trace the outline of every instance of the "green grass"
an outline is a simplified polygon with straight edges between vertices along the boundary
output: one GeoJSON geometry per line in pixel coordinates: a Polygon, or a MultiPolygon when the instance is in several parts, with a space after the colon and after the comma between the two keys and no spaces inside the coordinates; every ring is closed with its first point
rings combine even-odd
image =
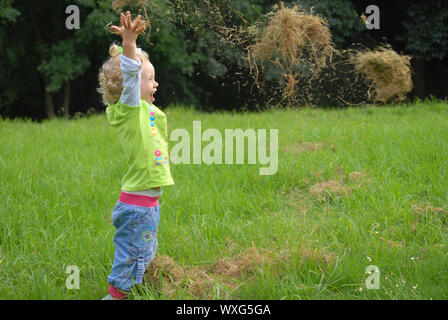
{"type": "MultiPolygon", "coordinates": [[[[254,275],[234,279],[236,286],[214,285],[211,298],[262,299],[448,299],[448,293],[448,165],[448,104],[421,103],[416,105],[325,110],[306,108],[242,114],[226,113],[207,114],[181,107],[166,109],[169,131],[182,127],[191,133],[193,120],[201,120],[202,132],[208,128],[279,129],[279,162],[277,174],[270,176],[259,176],[260,165],[171,165],[175,186],[166,187],[162,197],[158,255],[168,255],[181,266],[208,269],[220,258],[236,256],[252,246],[278,254],[288,252],[292,258],[284,261],[280,269],[264,263],[254,275]],[[320,197],[309,190],[315,183],[338,179],[349,190],[345,193],[329,192],[320,197]],[[368,290],[365,285],[366,267],[375,264],[380,270],[380,289],[368,290]],[[334,257],[325,263],[297,253],[300,248],[334,257]],[[293,143],[324,143],[318,150],[287,150],[293,143]],[[353,171],[363,172],[365,176],[358,182],[348,178],[353,171]]],[[[112,240],[115,230],[111,222],[111,213],[119,195],[121,178],[126,169],[124,157],[114,131],[102,115],[68,121],[60,119],[39,124],[26,121],[0,120],[0,299],[101,299],[107,292],[107,278],[112,264],[114,248],[112,240]],[[67,265],[80,267],[80,290],[68,290],[65,285],[67,265]]],[[[187,288],[179,288],[172,297],[149,286],[145,293],[135,294],[136,299],[194,298],[187,288]]]]}

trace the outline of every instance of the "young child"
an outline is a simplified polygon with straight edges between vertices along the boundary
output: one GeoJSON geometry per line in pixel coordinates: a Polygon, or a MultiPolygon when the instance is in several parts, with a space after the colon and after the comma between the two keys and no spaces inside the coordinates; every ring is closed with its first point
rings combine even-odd
{"type": "Polygon", "coordinates": [[[124,299],[133,285],[141,283],[146,269],[154,257],[158,243],[157,234],[160,215],[159,197],[162,193],[161,187],[174,184],[170,171],[168,152],[168,137],[166,115],[152,103],[159,84],[155,80],[155,72],[147,53],[136,47],[137,36],[145,29],[139,16],[132,22],[129,10],[125,15],[121,13],[121,27],[113,26],[111,30],[122,36],[122,47],[113,44],[110,49],[111,58],[104,63],[99,73],[100,92],[107,107],[106,112],[109,123],[115,128],[127,160],[128,170],[122,180],[122,191],[112,214],[113,223],[117,230],[114,236],[115,254],[111,273],[107,278],[109,285],[109,295],[103,299],[124,299]]]}

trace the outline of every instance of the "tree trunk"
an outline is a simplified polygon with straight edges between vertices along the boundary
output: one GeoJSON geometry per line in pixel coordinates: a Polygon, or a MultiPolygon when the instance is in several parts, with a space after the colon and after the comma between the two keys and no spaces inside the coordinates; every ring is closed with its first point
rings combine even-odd
{"type": "Polygon", "coordinates": [[[70,102],[71,90],[71,86],[70,81],[66,81],[64,85],[64,90],[63,109],[64,117],[68,119],[70,115],[70,111],[69,113],[70,107],[70,102]]]}
{"type": "MultiPolygon", "coordinates": [[[[55,117],[53,100],[53,96],[52,93],[45,90],[45,108],[47,115],[48,118],[50,119],[54,119],[55,117]]],[[[49,77],[43,74],[42,75],[44,80],[45,88],[50,84],[50,80],[49,77]]]]}
{"type": "Polygon", "coordinates": [[[413,59],[413,66],[414,76],[413,74],[414,82],[414,95],[420,98],[420,99],[424,99],[426,96],[425,74],[425,60],[421,59],[413,59]]]}
{"type": "MultiPolygon", "coordinates": [[[[46,75],[42,73],[41,74],[44,81],[45,89],[44,87],[45,95],[45,108],[47,115],[48,119],[54,119],[55,117],[53,99],[53,95],[52,93],[47,91],[46,88],[49,86],[50,82],[50,78],[46,75]]],[[[35,34],[37,47],[38,47],[43,44],[43,40],[40,28],[36,18],[34,14],[30,14],[31,18],[31,20],[35,34]]],[[[41,63],[43,63],[44,59],[42,51],[38,49],[41,63]]]]}

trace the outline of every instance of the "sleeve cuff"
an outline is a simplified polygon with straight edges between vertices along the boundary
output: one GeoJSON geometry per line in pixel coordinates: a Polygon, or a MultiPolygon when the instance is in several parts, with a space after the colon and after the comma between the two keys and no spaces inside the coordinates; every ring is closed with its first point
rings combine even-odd
{"type": "Polygon", "coordinates": [[[123,72],[123,73],[132,74],[137,74],[140,72],[141,68],[141,61],[138,61],[138,62],[121,54],[120,57],[121,63],[120,65],[123,72]]]}

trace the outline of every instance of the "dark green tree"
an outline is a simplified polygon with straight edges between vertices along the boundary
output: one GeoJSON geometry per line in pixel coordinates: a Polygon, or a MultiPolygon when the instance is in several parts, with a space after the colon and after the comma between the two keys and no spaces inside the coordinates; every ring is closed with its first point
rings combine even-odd
{"type": "MultiPolygon", "coordinates": [[[[89,109],[104,110],[100,96],[96,91],[98,84],[98,70],[108,55],[109,44],[121,40],[104,29],[109,22],[118,23],[118,14],[112,10],[112,0],[0,0],[0,45],[2,49],[0,67],[3,72],[0,78],[0,115],[9,117],[26,116],[41,119],[87,111],[89,109]],[[64,11],[68,5],[77,5],[80,9],[80,29],[68,30],[65,24],[68,14],[64,11]]],[[[269,92],[255,88],[248,69],[246,48],[253,40],[244,30],[253,24],[262,21],[265,14],[279,1],[268,0],[151,0],[147,10],[152,26],[149,37],[139,39],[139,45],[148,52],[156,70],[156,76],[160,86],[157,96],[157,103],[162,106],[175,103],[206,107],[210,110],[227,109],[257,108],[265,106],[269,92]]],[[[425,2],[414,0],[374,1],[381,8],[381,31],[366,30],[359,16],[371,2],[367,0],[284,0],[287,7],[298,3],[307,10],[311,10],[327,19],[336,44],[340,49],[363,37],[379,34],[384,34],[397,51],[414,56],[413,65],[417,90],[421,96],[425,95],[425,67],[448,56],[447,4],[440,0],[429,0],[425,2]]]]}
{"type": "Polygon", "coordinates": [[[375,4],[379,7],[381,14],[381,26],[380,30],[367,30],[363,33],[363,37],[367,38],[372,36],[379,39],[378,44],[383,37],[389,43],[398,51],[413,57],[411,61],[414,75],[414,94],[423,99],[428,94],[427,81],[431,75],[426,75],[426,70],[429,63],[443,64],[442,60],[448,58],[448,2],[440,0],[429,0],[425,1],[413,0],[378,1],[360,0],[351,0],[356,9],[359,14],[365,11],[366,7],[371,4],[375,4]]]}
{"type": "MultiPolygon", "coordinates": [[[[91,0],[57,1],[34,1],[13,0],[2,3],[1,16],[2,29],[0,36],[2,47],[6,48],[8,58],[4,60],[7,77],[0,80],[6,89],[3,94],[5,100],[0,107],[22,104],[26,101],[32,100],[29,94],[29,89],[41,88],[44,93],[45,101],[45,110],[47,118],[54,118],[56,114],[54,99],[55,94],[63,90],[62,99],[62,109],[65,116],[69,115],[71,87],[72,82],[82,76],[89,66],[91,53],[88,49],[93,42],[98,41],[99,32],[95,32],[98,27],[112,17],[110,10],[104,6],[105,2],[91,0]],[[78,5],[81,9],[89,12],[84,21],[84,26],[79,30],[67,30],[65,22],[67,15],[64,10],[71,4],[78,5]],[[40,76],[41,82],[36,76],[36,70],[40,76]]],[[[35,94],[34,98],[43,96],[41,94],[35,94]]],[[[36,102],[32,102],[28,105],[36,106],[36,102]]]]}
{"type": "Polygon", "coordinates": [[[407,14],[407,19],[403,22],[406,32],[403,34],[398,34],[394,39],[404,44],[404,50],[414,56],[413,63],[415,74],[416,95],[422,98],[427,95],[427,89],[425,83],[425,65],[432,60],[442,60],[448,56],[448,8],[446,1],[436,0],[429,0],[427,1],[400,1],[402,9],[407,14]]]}
{"type": "Polygon", "coordinates": [[[352,40],[357,34],[365,29],[365,26],[356,11],[355,8],[351,2],[347,0],[322,0],[318,1],[312,0],[300,0],[295,1],[309,12],[314,11],[312,12],[325,18],[328,22],[335,44],[342,45],[346,42],[352,40]]]}

